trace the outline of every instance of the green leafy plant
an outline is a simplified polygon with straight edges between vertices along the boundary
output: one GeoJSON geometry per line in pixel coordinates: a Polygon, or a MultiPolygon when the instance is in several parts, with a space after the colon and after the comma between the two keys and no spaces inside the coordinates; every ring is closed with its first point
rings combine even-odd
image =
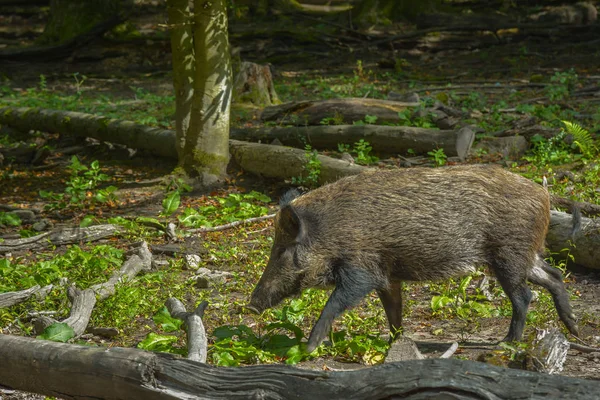
{"type": "Polygon", "coordinates": [[[55,323],[45,328],[41,335],[37,336],[37,339],[41,339],[59,342],[63,342],[64,343],[75,336],[75,333],[72,327],[65,323],[55,323]]]}
{"type": "Polygon", "coordinates": [[[195,209],[188,207],[178,217],[181,224],[187,227],[208,227],[250,218],[257,217],[267,214],[268,208],[264,205],[272,201],[267,195],[254,191],[244,194],[238,194],[232,193],[223,198],[219,197],[211,197],[207,200],[209,204],[195,209]]]}
{"type": "Polygon", "coordinates": [[[49,191],[40,191],[39,193],[42,198],[52,200],[46,207],[48,209],[62,209],[71,206],[81,207],[90,205],[96,203],[105,203],[116,200],[116,195],[113,193],[118,189],[114,186],[109,186],[100,190],[98,187],[102,182],[110,180],[108,176],[101,172],[100,165],[97,160],[92,162],[89,167],[82,164],[76,156],[73,156],[69,168],[71,171],[70,179],[67,181],[64,193],[56,193],[49,191]]]}
{"type": "Polygon", "coordinates": [[[180,202],[180,193],[178,189],[167,194],[165,198],[162,203],[163,210],[161,213],[162,216],[167,216],[171,215],[179,208],[180,202]]]}
{"type": "Polygon", "coordinates": [[[373,365],[382,363],[389,348],[389,343],[382,339],[378,335],[362,334],[349,337],[346,330],[342,330],[331,333],[330,338],[332,343],[332,347],[326,347],[322,345],[316,350],[317,354],[322,355],[329,354],[348,362],[361,362],[367,365],[373,365]]]}
{"type": "Polygon", "coordinates": [[[178,342],[178,337],[171,335],[162,335],[150,332],[137,346],[138,348],[150,351],[170,353],[183,355],[187,354],[187,350],[183,348],[178,348],[173,345],[178,342]]]}
{"type": "Polygon", "coordinates": [[[546,87],[546,94],[550,100],[555,101],[562,100],[569,97],[570,93],[574,90],[578,82],[578,76],[572,67],[569,71],[563,72],[558,71],[552,76],[550,80],[552,84],[546,87]]]}
{"type": "Polygon", "coordinates": [[[317,187],[319,179],[321,172],[321,162],[318,157],[318,152],[311,147],[308,143],[305,147],[305,157],[307,161],[304,167],[304,172],[303,176],[297,177],[293,177],[291,183],[295,185],[308,186],[306,187],[312,188],[317,187]]]}
{"type": "Polygon", "coordinates": [[[434,114],[428,113],[424,114],[420,111],[424,108],[420,106],[415,109],[406,109],[397,113],[400,120],[400,126],[411,126],[425,128],[436,128],[432,118],[434,114]]]}
{"type": "Polygon", "coordinates": [[[116,268],[121,265],[123,251],[107,245],[99,245],[88,251],[84,251],[78,246],[70,246],[64,254],[55,256],[48,260],[43,260],[29,264],[23,264],[6,259],[0,260],[0,292],[20,290],[37,285],[44,286],[50,284],[56,284],[59,279],[65,277],[70,281],[76,283],[79,288],[84,288],[105,281],[116,268]],[[65,266],[73,266],[67,269],[65,266]]]}
{"type": "Polygon", "coordinates": [[[563,124],[567,133],[573,136],[573,144],[576,145],[583,156],[589,159],[595,157],[599,152],[598,148],[590,133],[585,129],[578,124],[568,121],[562,121],[563,124]]]}
{"type": "Polygon", "coordinates": [[[266,326],[264,335],[258,337],[247,325],[223,326],[216,328],[213,334],[216,339],[210,351],[214,364],[222,366],[237,366],[241,364],[249,364],[259,362],[271,362],[283,359],[289,364],[295,364],[307,356],[300,348],[300,342],[303,336],[302,330],[296,325],[289,323],[274,323],[266,326]],[[293,334],[292,338],[289,333],[293,334]]]}
{"type": "Polygon", "coordinates": [[[347,153],[352,154],[357,164],[368,165],[373,164],[379,161],[379,158],[370,154],[372,150],[372,146],[368,142],[361,138],[358,142],[355,142],[352,148],[347,144],[338,144],[338,151],[341,153],[347,153]]]}
{"type": "Polygon", "coordinates": [[[182,320],[172,317],[169,312],[165,305],[153,316],[153,321],[160,326],[163,331],[167,332],[171,332],[179,330],[183,324],[182,320]]]}
{"type": "Polygon", "coordinates": [[[0,226],[20,226],[22,222],[18,215],[8,212],[0,212],[0,226]]]}
{"type": "Polygon", "coordinates": [[[356,161],[358,164],[367,165],[373,164],[379,160],[378,158],[370,154],[372,150],[372,146],[368,142],[361,138],[358,142],[354,143],[354,147],[353,151],[356,156],[356,161]]]}
{"type": "Polygon", "coordinates": [[[75,81],[76,91],[78,95],[81,95],[84,82],[87,80],[87,76],[83,75],[80,75],[79,72],[77,72],[73,74],[73,77],[75,81]]]}
{"type": "Polygon", "coordinates": [[[430,159],[434,162],[435,166],[436,166],[440,167],[445,165],[447,161],[447,157],[443,149],[442,148],[438,148],[438,149],[430,151],[427,153],[430,157],[430,159]]]}
{"type": "Polygon", "coordinates": [[[478,301],[486,298],[482,295],[468,296],[467,289],[473,277],[468,275],[461,280],[457,287],[452,286],[452,282],[448,283],[444,292],[440,295],[433,296],[431,300],[431,308],[434,314],[442,314],[448,310],[447,306],[451,305],[454,313],[460,318],[466,320],[476,316],[480,316],[489,317],[492,313],[494,309],[492,305],[486,303],[482,303],[478,301]]]}
{"type": "Polygon", "coordinates": [[[344,122],[344,115],[338,112],[335,112],[333,117],[327,117],[323,118],[320,122],[321,125],[342,125],[344,122]]]}

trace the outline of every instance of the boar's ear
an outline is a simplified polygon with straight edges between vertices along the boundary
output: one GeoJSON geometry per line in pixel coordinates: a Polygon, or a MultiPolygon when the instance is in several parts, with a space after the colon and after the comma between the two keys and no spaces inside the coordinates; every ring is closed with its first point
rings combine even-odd
{"type": "Polygon", "coordinates": [[[306,236],[306,224],[293,206],[289,205],[285,205],[280,209],[279,225],[282,236],[282,240],[287,243],[302,242],[306,236]]]}

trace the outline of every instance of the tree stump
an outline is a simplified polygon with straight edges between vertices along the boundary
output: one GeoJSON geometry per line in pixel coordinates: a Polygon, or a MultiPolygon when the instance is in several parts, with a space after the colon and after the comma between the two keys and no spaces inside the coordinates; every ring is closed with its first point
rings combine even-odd
{"type": "Polygon", "coordinates": [[[274,88],[271,71],[269,65],[260,65],[249,62],[242,62],[234,81],[234,87],[233,92],[234,96],[233,101],[237,103],[250,103],[261,106],[269,106],[280,103],[274,88]]]}

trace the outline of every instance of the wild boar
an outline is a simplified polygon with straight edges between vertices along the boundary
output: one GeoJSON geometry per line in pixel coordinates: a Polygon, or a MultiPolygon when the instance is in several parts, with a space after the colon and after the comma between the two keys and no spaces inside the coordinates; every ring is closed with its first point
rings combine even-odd
{"type": "Polygon", "coordinates": [[[285,298],[300,294],[303,289],[317,287],[335,287],[309,337],[307,351],[312,352],[326,337],[335,318],[373,291],[377,291],[386,313],[393,338],[402,325],[402,282],[446,279],[472,273],[479,266],[486,266],[496,277],[512,303],[512,319],[505,341],[521,340],[527,311],[532,295],[526,280],[545,287],[551,294],[559,316],[570,332],[577,334],[577,327],[560,271],[547,264],[542,257],[550,216],[549,195],[545,189],[523,177],[498,167],[482,166],[458,166],[437,169],[419,168],[399,170],[371,171],[344,178],[300,196],[288,195],[282,199],[281,207],[275,218],[275,237],[268,264],[253,292],[248,308],[256,313],[275,306],[285,298]]]}

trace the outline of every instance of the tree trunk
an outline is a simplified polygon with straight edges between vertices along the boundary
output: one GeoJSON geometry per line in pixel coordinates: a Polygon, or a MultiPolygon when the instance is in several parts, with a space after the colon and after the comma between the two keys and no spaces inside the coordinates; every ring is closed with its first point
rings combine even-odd
{"type": "Polygon", "coordinates": [[[600,382],[498,367],[482,363],[452,359],[435,359],[406,361],[352,371],[338,372],[303,370],[283,365],[263,365],[233,368],[219,368],[164,353],[152,353],[136,349],[112,348],[73,345],[0,334],[0,385],[62,398],[79,399],[89,398],[142,400],[165,399],[246,399],[250,398],[273,399],[387,399],[392,398],[415,399],[541,399],[562,398],[572,400],[597,399],[600,382]]]}
{"type": "Polygon", "coordinates": [[[176,106],[182,108],[177,110],[177,139],[176,144],[179,160],[179,165],[188,176],[196,179],[203,185],[211,185],[225,177],[229,157],[228,148],[230,108],[232,89],[231,67],[228,36],[228,26],[226,4],[226,0],[194,0],[194,8],[192,17],[187,1],[177,0],[169,0],[169,16],[172,27],[171,40],[174,47],[173,55],[174,83],[176,91],[176,106]]]}
{"type": "Polygon", "coordinates": [[[195,73],[195,63],[192,26],[190,23],[191,19],[190,0],[167,0],[168,19],[170,27],[170,34],[173,69],[173,81],[175,93],[176,109],[175,115],[176,135],[175,147],[177,151],[178,159],[183,161],[185,143],[190,121],[192,100],[194,92],[193,87],[193,80],[195,73]]]}
{"type": "Polygon", "coordinates": [[[77,1],[67,0],[51,0],[50,5],[50,15],[44,31],[40,39],[40,44],[58,44],[66,42],[78,36],[85,34],[98,24],[112,19],[116,16],[122,16],[129,13],[133,6],[133,0],[81,0],[77,1]]]}

